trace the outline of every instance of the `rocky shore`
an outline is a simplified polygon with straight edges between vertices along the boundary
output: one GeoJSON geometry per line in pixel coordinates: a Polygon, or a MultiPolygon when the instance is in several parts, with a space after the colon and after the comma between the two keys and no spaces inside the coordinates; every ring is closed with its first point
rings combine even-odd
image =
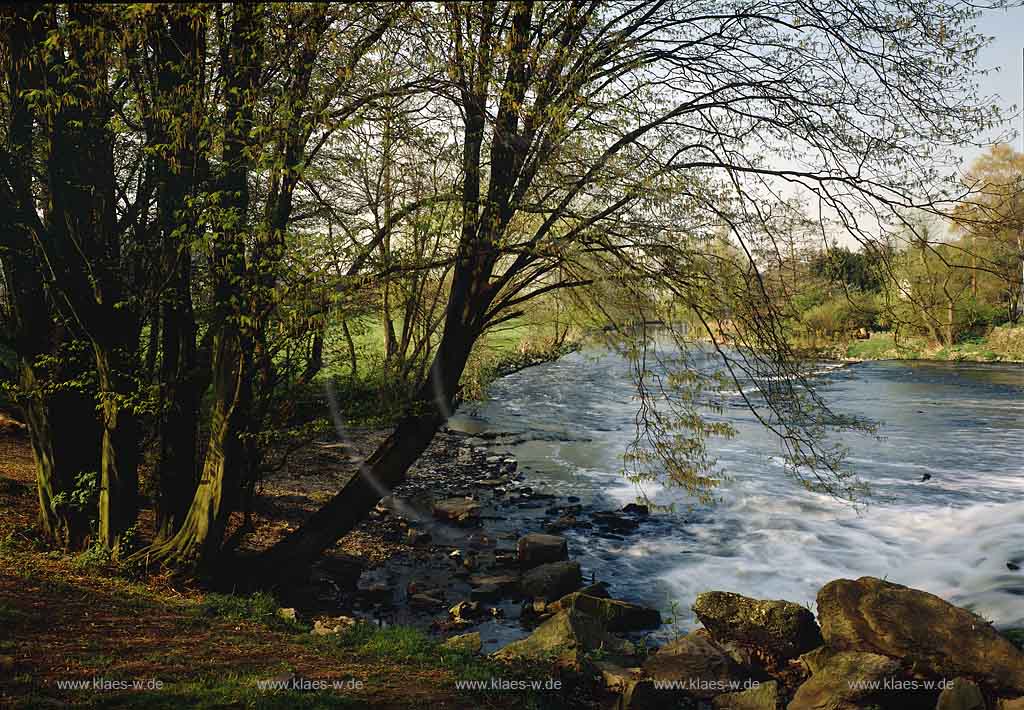
{"type": "Polygon", "coordinates": [[[448,431],[440,436],[404,484],[381,502],[368,521],[341,548],[348,553],[330,556],[315,571],[305,598],[319,601],[313,634],[339,633],[359,621],[422,627],[446,639],[445,644],[503,660],[551,664],[552,673],[615,709],[676,707],[825,709],[864,708],[937,708],[943,710],[1024,710],[1024,653],[983,619],[928,593],[869,577],[828,582],[817,595],[817,614],[793,602],[753,599],[726,591],[708,591],[693,601],[693,611],[703,626],[654,649],[647,633],[663,626],[660,611],[615,598],[612,590],[573,560],[563,532],[572,529],[621,540],[657,524],[645,506],[633,503],[618,510],[597,509],[572,497],[559,497],[531,485],[513,457],[496,453],[479,439],[448,431]],[[371,538],[382,552],[370,557],[357,549],[371,538]]]}
{"type": "Polygon", "coordinates": [[[499,658],[549,659],[556,670],[582,684],[599,684],[606,691],[607,708],[640,709],[674,707],[707,707],[741,710],[839,710],[861,708],[963,710],[1021,710],[1024,706],[1024,653],[981,618],[928,593],[870,577],[829,581],[818,593],[818,620],[808,609],[787,601],[751,599],[734,593],[714,591],[701,594],[692,606],[703,626],[651,652],[609,633],[607,610],[622,603],[577,592],[548,607],[557,611],[525,639],[508,645],[494,655],[499,658]]]}
{"type": "Polygon", "coordinates": [[[559,535],[570,529],[605,539],[623,540],[652,525],[647,507],[633,503],[620,510],[601,509],[572,496],[556,496],[531,482],[512,456],[494,453],[494,441],[455,432],[440,433],[401,487],[381,501],[368,520],[342,542],[341,547],[317,566],[307,588],[289,590],[289,599],[299,608],[335,612],[380,623],[409,625],[442,633],[463,629],[469,619],[483,630],[483,648],[490,650],[525,635],[539,620],[533,602],[534,597],[552,602],[594,580],[569,555],[568,544],[559,535]],[[461,603],[461,613],[451,611],[461,603]]]}

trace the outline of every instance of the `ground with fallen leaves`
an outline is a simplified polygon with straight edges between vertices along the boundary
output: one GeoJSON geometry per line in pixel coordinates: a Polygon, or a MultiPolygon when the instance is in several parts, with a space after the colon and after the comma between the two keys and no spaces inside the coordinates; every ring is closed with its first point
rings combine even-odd
{"type": "MultiPolygon", "coordinates": [[[[48,550],[33,532],[36,504],[32,455],[23,433],[14,428],[0,432],[0,707],[60,707],[68,704],[100,707],[271,707],[496,708],[561,706],[569,700],[551,693],[466,691],[456,687],[456,681],[494,677],[536,678],[539,669],[505,667],[459,652],[442,650],[434,641],[408,628],[362,629],[338,636],[315,636],[304,626],[278,618],[270,596],[239,597],[208,593],[201,585],[156,575],[129,576],[87,552],[70,553],[48,550]],[[269,679],[292,687],[284,692],[259,687],[269,679]],[[338,682],[339,687],[321,691],[306,688],[338,682]],[[68,682],[86,683],[86,688],[67,688],[68,682]],[[128,689],[116,687],[122,683],[142,685],[128,689]]],[[[304,475],[292,475],[286,470],[268,482],[255,521],[255,546],[267,545],[296,524],[354,470],[353,460],[376,442],[372,432],[335,449],[312,448],[293,465],[304,475]]]]}

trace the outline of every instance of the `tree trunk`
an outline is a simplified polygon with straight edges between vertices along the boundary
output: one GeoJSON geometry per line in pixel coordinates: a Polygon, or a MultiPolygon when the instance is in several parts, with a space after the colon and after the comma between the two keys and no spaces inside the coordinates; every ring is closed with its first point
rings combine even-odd
{"type": "Polygon", "coordinates": [[[168,278],[167,291],[161,294],[159,315],[161,320],[160,407],[157,424],[159,446],[154,473],[156,485],[155,509],[156,541],[168,541],[181,526],[196,490],[197,421],[201,392],[197,376],[196,329],[191,290],[192,270],[191,240],[197,236],[196,216],[189,206],[189,197],[195,197],[206,177],[208,165],[205,152],[198,147],[204,133],[201,118],[203,97],[206,15],[173,5],[158,6],[148,40],[153,52],[155,72],[136,71],[136,80],[141,84],[143,75],[153,75],[154,115],[144,116],[151,143],[163,146],[174,146],[169,154],[162,151],[156,153],[157,207],[162,249],[161,265],[168,278]],[[162,114],[175,117],[170,122],[162,114]]]}
{"type": "Polygon", "coordinates": [[[400,421],[393,432],[366,461],[359,472],[337,494],[298,529],[265,553],[253,571],[260,581],[276,581],[303,576],[317,557],[355,527],[392,488],[404,481],[409,468],[427,448],[438,430],[450,416],[457,397],[459,382],[476,336],[470,324],[476,311],[470,304],[470,294],[479,293],[480,282],[471,282],[468,265],[453,281],[446,327],[428,377],[418,392],[407,415],[400,421]]]}
{"type": "Polygon", "coordinates": [[[5,170],[7,189],[0,190],[0,208],[5,216],[0,231],[0,257],[10,306],[12,343],[17,356],[18,402],[23,410],[35,461],[39,506],[38,517],[41,530],[49,540],[66,547],[79,546],[89,534],[91,512],[70,503],[78,474],[99,471],[99,427],[92,394],[66,385],[68,380],[80,380],[90,363],[87,358],[80,358],[73,345],[74,336],[58,323],[53,303],[41,277],[42,269],[34,244],[52,239],[39,217],[33,185],[33,172],[37,124],[25,97],[26,90],[43,88],[42,67],[31,58],[47,33],[46,21],[32,4],[19,4],[6,10],[5,19],[7,56],[4,68],[8,89],[6,152],[13,158],[5,170]],[[38,364],[44,355],[57,365],[50,370],[38,364]]]}
{"type": "Polygon", "coordinates": [[[100,429],[93,398],[71,389],[64,389],[52,395],[42,394],[35,369],[24,360],[20,367],[20,386],[27,394],[22,406],[35,462],[39,505],[39,527],[47,539],[65,548],[79,548],[90,535],[92,511],[75,506],[70,501],[79,474],[98,471],[100,460],[100,429]]]}
{"type": "Polygon", "coordinates": [[[206,568],[216,558],[230,511],[229,499],[236,488],[242,453],[238,436],[239,428],[237,407],[243,386],[245,359],[233,328],[226,329],[215,337],[213,371],[213,399],[210,416],[210,432],[202,474],[183,522],[173,537],[137,554],[132,558],[183,568],[206,568]]]}
{"type": "Polygon", "coordinates": [[[99,512],[99,535],[101,543],[108,549],[118,553],[124,533],[134,524],[138,510],[138,451],[140,430],[138,419],[124,403],[123,398],[131,392],[131,382],[127,375],[131,365],[123,355],[100,346],[95,346],[96,360],[100,383],[102,431],[99,512]]]}
{"type": "Polygon", "coordinates": [[[427,415],[405,418],[367,461],[364,467],[326,504],[317,511],[297,532],[290,535],[272,548],[257,565],[255,573],[262,580],[281,581],[301,577],[318,557],[357,525],[390,490],[405,480],[407,470],[427,448],[444,420],[436,410],[427,415]]]}
{"type": "Polygon", "coordinates": [[[350,378],[354,382],[358,375],[358,363],[355,343],[348,326],[347,321],[342,321],[341,328],[346,341],[350,363],[350,378]]]}
{"type": "Polygon", "coordinates": [[[299,384],[307,385],[320,373],[323,367],[324,332],[326,325],[323,319],[316,323],[309,354],[306,364],[299,378],[299,384]]]}
{"type": "Polygon", "coordinates": [[[159,448],[154,473],[156,485],[155,511],[156,540],[167,540],[178,530],[187,512],[196,488],[196,454],[199,395],[194,381],[195,355],[195,329],[188,286],[188,275],[179,275],[172,302],[164,305],[163,312],[161,379],[161,407],[157,425],[158,429],[159,448]]]}
{"type": "MultiPolygon", "coordinates": [[[[140,321],[135,304],[128,296],[128,278],[121,250],[124,225],[118,225],[116,206],[114,140],[110,119],[113,107],[107,89],[110,74],[109,55],[104,49],[104,13],[98,6],[82,4],[68,7],[68,21],[82,28],[68,48],[82,78],[68,85],[53,79],[61,101],[55,110],[44,115],[43,123],[48,134],[47,183],[50,199],[47,225],[46,264],[53,272],[53,281],[75,322],[79,323],[92,345],[99,382],[103,426],[100,495],[100,540],[116,553],[123,532],[133,524],[137,510],[137,474],[139,426],[130,404],[135,388],[140,321]]],[[[61,56],[47,55],[51,79],[60,73],[61,56]]]]}
{"type": "Polygon", "coordinates": [[[947,346],[952,347],[955,342],[955,317],[954,302],[952,298],[947,298],[946,339],[947,346]]]}
{"type": "Polygon", "coordinates": [[[257,5],[239,4],[229,7],[233,15],[228,46],[224,47],[225,120],[220,179],[222,222],[213,243],[210,268],[214,284],[214,311],[210,365],[212,394],[209,435],[202,472],[181,526],[171,538],[140,551],[131,558],[183,568],[207,568],[216,559],[232,503],[237,502],[240,473],[244,463],[240,435],[243,429],[242,396],[248,392],[249,356],[241,334],[246,314],[245,241],[248,232],[250,201],[248,179],[253,159],[251,149],[253,116],[259,82],[264,9],[257,5]]]}

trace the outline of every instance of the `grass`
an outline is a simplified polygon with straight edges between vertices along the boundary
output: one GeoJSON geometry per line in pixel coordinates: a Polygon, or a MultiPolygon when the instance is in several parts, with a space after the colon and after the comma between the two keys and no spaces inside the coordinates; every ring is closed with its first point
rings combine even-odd
{"type": "MultiPolygon", "coordinates": [[[[348,426],[363,427],[388,427],[405,411],[410,393],[409,383],[401,382],[393,373],[384,371],[384,326],[378,318],[368,316],[348,322],[359,364],[358,376],[353,379],[349,363],[348,347],[339,326],[328,329],[325,346],[325,365],[311,391],[314,397],[322,399],[324,382],[330,382],[333,398],[348,426]]],[[[552,332],[525,318],[517,318],[502,324],[484,334],[475,346],[462,378],[462,397],[467,400],[485,399],[487,386],[496,378],[509,371],[564,354],[565,349],[552,349],[548,339],[552,332]]],[[[329,406],[325,400],[316,404],[321,412],[329,406]]],[[[400,329],[402,323],[395,323],[396,329],[400,329]]]]}
{"type": "MultiPolygon", "coordinates": [[[[360,367],[373,370],[374,365],[383,361],[385,351],[384,324],[378,317],[367,316],[349,321],[349,326],[360,367]]],[[[517,318],[504,323],[482,336],[479,343],[479,349],[492,354],[512,353],[524,340],[529,338],[536,328],[523,318],[517,318]]],[[[329,329],[326,338],[326,349],[331,356],[325,358],[324,376],[347,376],[349,372],[347,346],[339,325],[329,329]]],[[[395,329],[400,332],[402,326],[401,322],[395,322],[395,329]]]]}
{"type": "Polygon", "coordinates": [[[248,621],[264,625],[271,629],[298,631],[309,631],[310,626],[295,620],[287,619],[278,615],[279,604],[274,596],[266,592],[257,592],[249,596],[244,596],[229,594],[207,593],[196,610],[197,615],[204,617],[214,617],[230,621],[248,621]]]}
{"type": "Polygon", "coordinates": [[[422,631],[400,626],[382,628],[360,623],[339,635],[319,636],[309,633],[309,626],[279,618],[277,600],[265,591],[246,596],[168,587],[166,580],[137,581],[75,564],[75,555],[46,552],[14,535],[0,550],[0,629],[4,630],[0,654],[14,658],[14,672],[0,675],[0,706],[31,708],[69,702],[86,707],[220,708],[322,708],[373,707],[500,708],[572,706],[561,694],[532,690],[502,693],[456,689],[456,681],[493,678],[546,680],[552,669],[530,665],[509,666],[461,651],[447,649],[422,631]],[[95,678],[139,684],[137,688],[104,690],[60,687],[66,680],[89,681],[95,678]],[[260,683],[271,679],[324,684],[329,689],[268,689],[260,683]],[[147,685],[159,681],[159,690],[147,685]]]}
{"type": "Polygon", "coordinates": [[[845,352],[847,357],[866,360],[902,359],[920,359],[925,345],[924,339],[912,338],[903,338],[897,343],[892,333],[873,333],[869,339],[852,341],[845,352]]]}
{"type": "Polygon", "coordinates": [[[215,594],[189,583],[159,576],[137,577],[92,555],[47,549],[33,533],[37,501],[32,486],[31,453],[24,439],[0,438],[0,584],[0,707],[32,708],[71,704],[93,707],[215,708],[314,708],[359,707],[502,708],[571,706],[575,699],[541,691],[489,692],[458,689],[456,681],[501,678],[549,678],[551,667],[507,666],[483,657],[444,648],[433,638],[412,628],[359,625],[339,636],[319,636],[309,633],[309,626],[279,618],[277,600],[270,594],[215,594]],[[268,690],[258,682],[284,675],[326,683],[342,682],[337,690],[268,690]],[[86,681],[94,678],[143,682],[141,687],[128,690],[74,689],[58,685],[69,680],[86,681]],[[144,687],[148,680],[160,680],[160,690],[144,687]]]}
{"type": "Polygon", "coordinates": [[[845,350],[845,357],[864,360],[909,359],[921,359],[945,361],[998,362],[1024,362],[1024,328],[1003,326],[993,330],[987,337],[967,338],[951,346],[937,347],[921,336],[901,337],[898,343],[891,332],[872,333],[870,339],[852,341],[845,350]]]}

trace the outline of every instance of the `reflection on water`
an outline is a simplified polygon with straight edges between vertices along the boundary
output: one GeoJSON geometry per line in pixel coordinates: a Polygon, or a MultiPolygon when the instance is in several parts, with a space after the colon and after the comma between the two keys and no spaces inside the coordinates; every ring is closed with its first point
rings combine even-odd
{"type": "MultiPolygon", "coordinates": [[[[1020,454],[1024,442],[1024,369],[1008,365],[878,362],[831,368],[821,378],[820,391],[838,412],[871,417],[881,423],[881,439],[853,434],[842,437],[850,449],[849,465],[873,488],[867,509],[860,512],[825,496],[804,491],[784,475],[780,444],[756,422],[739,397],[723,397],[724,417],[739,431],[736,437],[711,446],[730,476],[713,507],[694,505],[677,491],[651,486],[645,491],[656,503],[676,503],[678,509],[646,529],[644,534],[622,542],[570,536],[573,552],[586,568],[612,583],[614,594],[666,608],[674,601],[685,614],[697,593],[713,588],[812,604],[818,587],[833,578],[872,575],[930,591],[972,609],[1004,626],[1024,625],[1024,572],[1008,569],[1007,562],[1024,562],[1024,468],[1020,454]]],[[[634,499],[638,491],[621,478],[622,455],[633,434],[636,403],[628,364],[614,355],[577,354],[506,377],[491,388],[491,399],[472,413],[460,413],[452,426],[475,431],[502,432],[493,445],[512,451],[535,479],[545,479],[554,492],[580,496],[599,505],[617,506],[634,499]]]]}

